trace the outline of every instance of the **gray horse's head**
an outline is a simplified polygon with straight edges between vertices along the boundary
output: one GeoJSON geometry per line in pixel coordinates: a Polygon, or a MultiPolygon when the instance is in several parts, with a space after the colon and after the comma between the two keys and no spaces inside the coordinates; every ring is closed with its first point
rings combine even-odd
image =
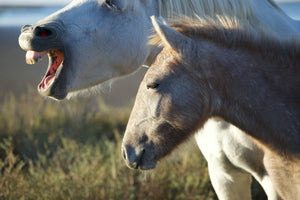
{"type": "Polygon", "coordinates": [[[132,0],[75,0],[64,8],[33,25],[27,25],[22,28],[19,43],[22,49],[27,51],[26,59],[28,64],[32,64],[47,54],[49,58],[49,65],[46,73],[38,87],[40,94],[57,99],[64,99],[71,92],[75,92],[96,85],[114,77],[121,76],[132,72],[144,63],[149,53],[149,48],[147,44],[149,32],[151,25],[149,16],[153,14],[153,10],[147,8],[152,1],[148,0],[144,1],[132,0]]]}
{"type": "Polygon", "coordinates": [[[126,163],[130,168],[137,169],[147,170],[155,168],[158,161],[170,153],[180,144],[190,137],[198,128],[202,126],[207,119],[210,112],[208,93],[205,82],[198,84],[200,78],[196,74],[190,62],[194,58],[196,47],[195,41],[183,35],[167,26],[161,25],[162,29],[157,25],[154,27],[160,38],[164,47],[146,73],[140,85],[124,136],[122,146],[122,151],[123,157],[126,163]]]}

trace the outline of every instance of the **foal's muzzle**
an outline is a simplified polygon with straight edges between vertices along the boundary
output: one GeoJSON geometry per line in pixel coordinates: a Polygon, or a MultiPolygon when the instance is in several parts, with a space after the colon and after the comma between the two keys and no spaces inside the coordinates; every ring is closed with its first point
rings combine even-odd
{"type": "Polygon", "coordinates": [[[142,168],[142,160],[145,150],[143,149],[139,150],[141,151],[136,151],[133,147],[129,146],[122,146],[122,150],[121,148],[123,158],[128,167],[132,169],[137,169],[142,168]]]}

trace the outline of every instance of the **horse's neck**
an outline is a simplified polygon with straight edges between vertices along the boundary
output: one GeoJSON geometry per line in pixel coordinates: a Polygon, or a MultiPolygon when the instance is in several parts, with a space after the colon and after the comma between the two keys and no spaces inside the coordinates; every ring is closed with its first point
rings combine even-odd
{"type": "MultiPolygon", "coordinates": [[[[214,49],[219,47],[210,47],[206,49],[202,47],[202,51],[206,51],[201,59],[200,69],[196,69],[201,75],[201,79],[206,75],[209,87],[213,88],[212,107],[212,115],[218,116],[235,125],[254,137],[278,150],[296,153],[300,155],[299,112],[299,105],[294,101],[292,106],[289,102],[291,101],[282,90],[284,82],[284,77],[277,82],[272,76],[277,76],[273,70],[275,66],[261,56],[252,53],[234,50],[214,49]],[[210,63],[209,66],[204,63],[210,63]],[[202,66],[206,66],[204,70],[202,66]]],[[[290,90],[286,93],[289,93],[293,90],[290,90]]],[[[281,76],[285,76],[282,72],[281,76]]],[[[286,81],[290,81],[287,77],[286,81]]]]}
{"type": "MultiPolygon", "coordinates": [[[[246,97],[237,99],[231,96],[223,102],[221,109],[216,114],[225,120],[233,124],[261,142],[279,153],[291,153],[300,156],[300,143],[299,128],[297,124],[297,118],[291,116],[293,115],[288,115],[290,108],[284,105],[276,104],[275,103],[273,107],[268,105],[263,99],[264,96],[253,95],[256,100],[260,98],[261,103],[257,102],[253,103],[255,100],[247,98],[246,97]],[[284,112],[275,108],[275,106],[278,106],[288,110],[284,112]],[[262,106],[267,106],[263,108],[262,106]]],[[[255,94],[256,91],[252,90],[251,94],[249,91],[248,95],[255,94]]],[[[246,87],[242,89],[247,90],[246,87]]]]}

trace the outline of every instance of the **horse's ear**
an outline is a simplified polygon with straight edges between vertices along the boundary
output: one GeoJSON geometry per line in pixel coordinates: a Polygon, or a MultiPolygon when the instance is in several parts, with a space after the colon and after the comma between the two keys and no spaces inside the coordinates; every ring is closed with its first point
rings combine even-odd
{"type": "Polygon", "coordinates": [[[153,25],[156,32],[160,38],[162,42],[162,45],[165,46],[171,47],[173,49],[178,52],[182,52],[186,46],[186,45],[190,39],[191,41],[191,39],[183,35],[171,27],[167,25],[163,24],[157,20],[154,16],[151,16],[151,20],[153,25]]]}

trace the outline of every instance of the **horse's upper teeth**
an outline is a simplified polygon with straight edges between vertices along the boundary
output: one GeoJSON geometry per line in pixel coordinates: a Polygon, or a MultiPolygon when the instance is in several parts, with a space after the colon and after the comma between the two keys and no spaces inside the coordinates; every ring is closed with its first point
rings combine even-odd
{"type": "Polygon", "coordinates": [[[29,64],[34,64],[38,62],[42,57],[43,57],[47,54],[46,50],[45,52],[27,51],[26,56],[26,63],[29,64]]]}
{"type": "Polygon", "coordinates": [[[38,60],[29,58],[26,58],[26,62],[27,64],[31,64],[31,65],[36,63],[38,60]]]}

